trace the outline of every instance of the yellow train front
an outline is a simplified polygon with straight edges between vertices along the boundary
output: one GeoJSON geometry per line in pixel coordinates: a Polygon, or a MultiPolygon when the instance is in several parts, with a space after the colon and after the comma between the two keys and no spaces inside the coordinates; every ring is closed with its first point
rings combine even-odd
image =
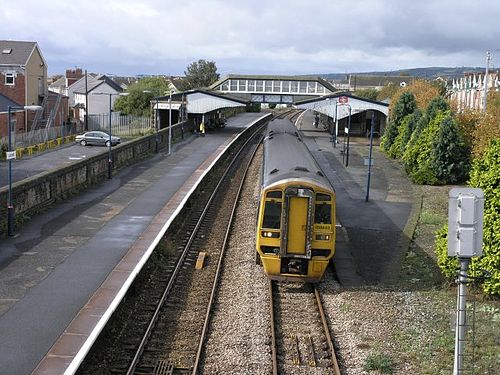
{"type": "Polygon", "coordinates": [[[259,208],[256,239],[257,262],[262,264],[266,274],[273,280],[290,280],[310,282],[320,281],[335,251],[335,192],[303,142],[294,125],[288,120],[275,120],[270,122],[263,142],[264,148],[264,160],[262,174],[262,185],[259,208]]]}

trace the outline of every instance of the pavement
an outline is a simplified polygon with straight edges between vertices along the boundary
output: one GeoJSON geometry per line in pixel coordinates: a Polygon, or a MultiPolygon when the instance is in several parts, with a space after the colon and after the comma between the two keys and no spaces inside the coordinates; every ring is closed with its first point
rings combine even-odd
{"type": "Polygon", "coordinates": [[[351,288],[374,285],[390,285],[397,281],[402,258],[408,249],[414,229],[420,204],[413,191],[413,186],[400,166],[395,160],[389,159],[380,151],[378,137],[374,140],[372,150],[372,165],[370,173],[370,182],[368,186],[368,158],[370,147],[370,139],[365,137],[351,137],[349,144],[349,157],[347,165],[347,144],[344,144],[344,138],[339,138],[339,143],[334,145],[328,132],[312,126],[313,118],[311,112],[306,112],[299,121],[298,126],[304,136],[304,141],[335,189],[336,193],[337,219],[340,224],[337,228],[336,252],[333,261],[337,276],[344,287],[351,288]]]}

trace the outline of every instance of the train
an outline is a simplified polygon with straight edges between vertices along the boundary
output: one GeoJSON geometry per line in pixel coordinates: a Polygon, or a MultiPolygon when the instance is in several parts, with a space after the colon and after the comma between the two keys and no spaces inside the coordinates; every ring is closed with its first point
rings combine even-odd
{"type": "Polygon", "coordinates": [[[335,224],[336,197],[334,189],[317,164],[297,129],[291,121],[286,119],[275,119],[268,124],[263,140],[263,154],[262,179],[256,229],[256,263],[262,265],[265,273],[271,280],[287,281],[319,282],[335,252],[336,229],[335,224]]]}

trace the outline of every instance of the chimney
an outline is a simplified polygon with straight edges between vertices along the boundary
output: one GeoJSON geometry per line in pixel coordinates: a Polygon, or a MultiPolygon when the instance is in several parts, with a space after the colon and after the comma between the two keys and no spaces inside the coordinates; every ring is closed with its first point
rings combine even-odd
{"type": "Polygon", "coordinates": [[[81,68],[77,68],[73,70],[71,69],[67,69],[66,72],[66,79],[67,87],[69,87],[70,86],[81,78],[82,78],[84,74],[83,73],[81,68]]]}

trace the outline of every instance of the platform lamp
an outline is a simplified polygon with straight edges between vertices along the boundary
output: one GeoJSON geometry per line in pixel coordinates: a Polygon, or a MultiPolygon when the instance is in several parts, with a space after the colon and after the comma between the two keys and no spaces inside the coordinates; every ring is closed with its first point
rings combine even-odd
{"type": "Polygon", "coordinates": [[[92,93],[92,95],[108,95],[109,97],[109,136],[108,157],[108,179],[112,179],[112,96],[128,96],[128,93],[92,93]]]}
{"type": "Polygon", "coordinates": [[[170,90],[169,95],[169,122],[168,141],[168,155],[172,154],[171,153],[172,137],[172,93],[174,93],[174,91],[172,90],[170,90]]]}
{"type": "MultiPolygon", "coordinates": [[[[155,96],[154,100],[155,99],[156,108],[154,112],[155,132],[155,153],[159,153],[159,98],[155,96]]],[[[152,91],[148,90],[144,90],[141,92],[146,93],[153,93],[152,91]]]]}
{"type": "Polygon", "coordinates": [[[15,159],[16,155],[16,151],[12,149],[12,112],[21,111],[38,111],[43,110],[43,107],[36,105],[30,105],[26,106],[8,106],[8,150],[6,154],[6,158],[8,161],[8,189],[7,212],[7,226],[8,236],[12,237],[14,234],[15,212],[13,204],[12,183],[12,159],[15,159]]]}

